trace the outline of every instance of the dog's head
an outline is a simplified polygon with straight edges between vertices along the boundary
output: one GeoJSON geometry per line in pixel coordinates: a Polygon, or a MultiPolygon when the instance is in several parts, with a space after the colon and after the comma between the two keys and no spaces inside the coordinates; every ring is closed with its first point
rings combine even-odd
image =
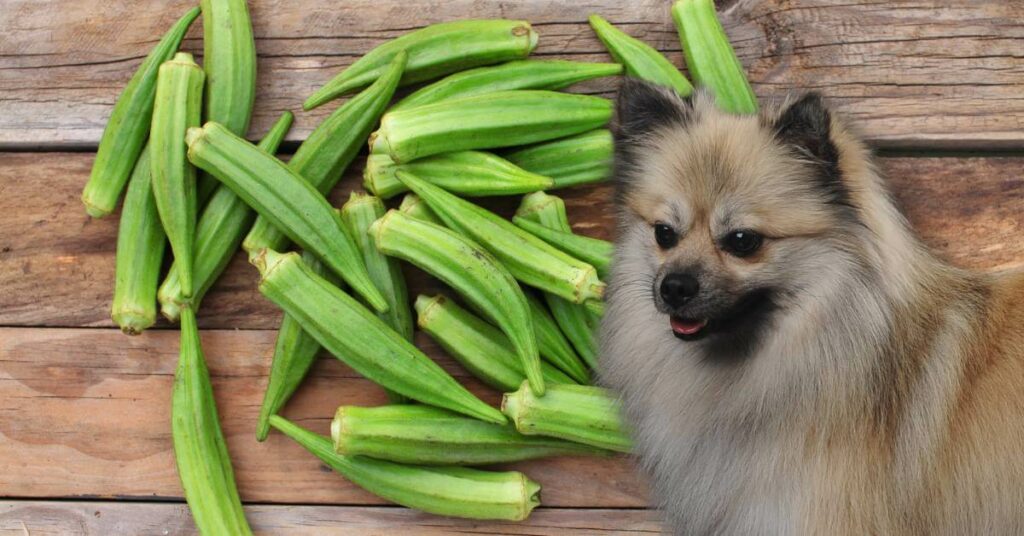
{"type": "Polygon", "coordinates": [[[614,129],[617,193],[620,227],[613,285],[625,289],[612,299],[649,299],[666,329],[686,344],[705,345],[713,356],[724,358],[744,357],[785,308],[800,304],[800,298],[822,298],[823,285],[815,284],[840,266],[858,262],[851,252],[851,234],[858,225],[857,214],[841,171],[841,146],[833,136],[833,118],[818,94],[808,94],[774,111],[754,116],[731,115],[716,108],[710,95],[701,92],[690,98],[631,78],[620,88],[614,129]]]}

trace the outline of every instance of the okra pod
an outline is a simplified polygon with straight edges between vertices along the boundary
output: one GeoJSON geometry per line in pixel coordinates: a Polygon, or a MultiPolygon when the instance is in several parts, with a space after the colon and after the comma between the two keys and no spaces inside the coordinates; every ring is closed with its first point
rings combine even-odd
{"type": "Polygon", "coordinates": [[[611,132],[606,129],[597,129],[588,132],[526,147],[502,155],[514,164],[528,171],[549,177],[554,181],[553,189],[605,181],[612,175],[613,146],[611,132]]]}
{"type": "Polygon", "coordinates": [[[475,240],[498,258],[519,281],[542,290],[556,294],[576,303],[581,303],[588,299],[598,299],[602,297],[605,286],[598,278],[594,267],[570,256],[516,226],[511,222],[477,205],[462,199],[407,172],[399,171],[395,174],[402,182],[423,199],[447,226],[475,240]]]}
{"type": "Polygon", "coordinates": [[[263,250],[254,263],[261,273],[260,291],[290,315],[325,348],[360,374],[381,386],[418,401],[489,421],[501,423],[505,420],[500,413],[474,396],[422,352],[351,297],[311,270],[296,253],[278,253],[272,250],[263,250]]]}
{"type": "Polygon", "coordinates": [[[590,382],[590,375],[586,366],[580,359],[545,306],[530,292],[525,293],[531,310],[531,314],[541,356],[560,370],[574,379],[575,383],[586,384],[590,382]]]}
{"type": "Polygon", "coordinates": [[[252,534],[246,521],[235,483],[233,470],[218,417],[209,376],[201,346],[194,312],[186,305],[181,314],[180,356],[172,391],[172,437],[177,468],[186,499],[199,532],[203,534],[252,534]]]}
{"type": "Polygon", "coordinates": [[[422,88],[407,96],[391,107],[391,111],[438,102],[442,100],[499,91],[526,89],[558,90],[584,80],[620,74],[623,69],[621,65],[613,63],[576,62],[561,60],[533,60],[527,59],[507,62],[503,64],[477,68],[455,73],[422,88]]]}
{"type": "Polygon", "coordinates": [[[347,456],[335,453],[330,439],[303,429],[279,416],[272,416],[271,425],[288,436],[344,477],[370,492],[394,503],[433,514],[466,518],[523,521],[539,503],[540,486],[520,472],[495,472],[459,467],[405,465],[361,456],[347,456]]]}
{"type": "Polygon", "coordinates": [[[552,385],[545,397],[536,397],[523,385],[519,390],[505,394],[502,403],[502,410],[513,422],[517,430],[524,435],[543,435],[620,452],[631,451],[632,442],[622,421],[620,404],[608,391],[600,387],[576,385],[552,385]]]}
{"type": "Polygon", "coordinates": [[[471,68],[526,57],[536,46],[538,37],[527,21],[494,19],[496,20],[465,20],[434,24],[409,33],[378,46],[348,67],[309,97],[303,104],[304,110],[309,110],[353,90],[363,87],[379,77],[386,65],[402,50],[409,54],[408,66],[400,81],[403,86],[471,68]]]}
{"type": "Polygon", "coordinates": [[[353,406],[338,407],[331,425],[331,434],[335,452],[344,456],[363,456],[400,463],[423,465],[484,465],[513,462],[551,456],[596,455],[608,454],[608,451],[577,443],[541,436],[526,436],[519,433],[510,425],[498,425],[464,417],[441,409],[418,405],[392,405],[369,408],[353,406]]]}
{"type": "Polygon", "coordinates": [[[709,88],[715,95],[717,105],[724,110],[738,114],[755,114],[758,110],[758,101],[744,72],[743,67],[736,55],[717,17],[713,0],[677,0],[672,7],[672,16],[677,29],[689,72],[697,84],[709,88]]]}
{"type": "Polygon", "coordinates": [[[403,213],[407,214],[408,216],[432,223],[443,227],[444,224],[417,195],[408,192],[403,198],[399,206],[398,210],[403,213]]]}
{"type": "MultiPolygon", "coordinates": [[[[202,298],[226,267],[233,255],[237,251],[245,232],[250,228],[255,218],[255,212],[229,188],[222,184],[217,184],[214,192],[204,208],[196,226],[193,266],[193,294],[191,302],[194,310],[198,310],[202,298]]],[[[158,294],[162,314],[172,322],[178,319],[181,307],[186,301],[182,295],[177,262],[171,266],[158,294]]],[[[272,155],[291,127],[294,115],[286,110],[257,146],[272,155]]]]}
{"type": "MultiPolygon", "coordinates": [[[[402,52],[395,55],[393,60],[377,81],[334,111],[328,118],[321,122],[298,148],[288,163],[289,168],[307,181],[325,197],[340,179],[344,171],[355,157],[392,97],[406,63],[407,54],[402,52]]],[[[280,230],[267,218],[257,217],[252,229],[243,241],[243,247],[252,258],[261,248],[284,250],[289,242],[287,235],[280,230]]]]}
{"type": "Polygon", "coordinates": [[[216,123],[208,123],[202,128],[190,129],[186,138],[189,159],[199,167],[209,172],[233,191],[264,218],[305,249],[310,250],[374,308],[379,311],[387,311],[387,302],[370,278],[365,266],[360,260],[358,248],[336,212],[313,186],[282,162],[216,123]]]}
{"type": "Polygon", "coordinates": [[[520,227],[567,253],[594,266],[601,277],[607,277],[609,270],[614,247],[612,243],[604,240],[578,235],[574,233],[550,228],[538,223],[522,217],[514,217],[513,222],[520,227]]]}
{"type": "Polygon", "coordinates": [[[505,333],[514,348],[531,387],[539,394],[544,393],[544,383],[537,345],[527,302],[522,290],[507,269],[483,248],[471,240],[448,229],[410,217],[393,209],[369,228],[378,249],[385,254],[408,261],[439,279],[453,288],[505,333]]]}
{"type": "Polygon", "coordinates": [[[606,98],[541,90],[515,90],[497,92],[445,100],[432,104],[387,113],[382,117],[380,129],[369,138],[373,152],[389,154],[396,163],[402,164],[423,157],[446,152],[514,146],[554,139],[594,129],[605,125],[611,117],[612,105],[606,98]]]}
{"type": "Polygon", "coordinates": [[[117,241],[114,294],[111,312],[112,319],[126,334],[135,335],[154,324],[156,319],[156,291],[166,243],[166,236],[159,218],[152,192],[151,174],[148,148],[144,148],[137,161],[125,196],[118,230],[117,241]]]}
{"type": "Polygon", "coordinates": [[[153,193],[160,218],[178,266],[182,298],[187,301],[193,296],[193,254],[197,207],[195,177],[195,169],[186,157],[186,148],[182,141],[188,129],[198,126],[200,121],[204,73],[189,53],[177,53],[171,60],[161,65],[158,76],[150,139],[150,157],[153,193]]]}
{"type": "Polygon", "coordinates": [[[681,96],[687,96],[692,93],[693,87],[681,72],[664,56],[652,47],[640,40],[632,37],[620,30],[598,15],[593,13],[589,18],[590,25],[616,62],[623,64],[628,76],[646,80],[674,90],[681,96]]]}
{"type": "Polygon", "coordinates": [[[453,192],[474,197],[511,195],[540,191],[553,186],[553,179],[526,171],[493,154],[479,151],[460,151],[432,156],[401,165],[396,165],[387,154],[369,154],[364,172],[364,187],[385,200],[408,189],[394,176],[397,170],[408,171],[425,180],[453,192]]]}
{"type": "MultiPolygon", "coordinates": [[[[484,383],[503,391],[507,391],[517,388],[525,378],[525,373],[521,362],[511,347],[509,340],[501,331],[443,296],[428,297],[421,295],[416,298],[415,306],[418,316],[417,322],[420,328],[431,336],[450,355],[484,383]]],[[[572,378],[545,362],[541,362],[541,373],[546,383],[575,383],[572,378]]]]}
{"type": "Polygon", "coordinates": [[[134,169],[145,144],[150,129],[159,68],[175,54],[183,37],[200,12],[199,7],[192,7],[164,35],[139,66],[117,100],[101,138],[89,179],[83,191],[81,198],[88,214],[93,217],[102,217],[112,212],[134,169]]]}

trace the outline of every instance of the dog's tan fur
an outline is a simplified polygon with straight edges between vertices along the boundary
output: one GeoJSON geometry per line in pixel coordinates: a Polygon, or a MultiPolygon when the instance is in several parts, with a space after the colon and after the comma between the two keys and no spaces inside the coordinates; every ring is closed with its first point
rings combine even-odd
{"type": "Polygon", "coordinates": [[[954,268],[936,258],[921,244],[893,202],[867,148],[843,122],[832,116],[829,137],[836,148],[846,202],[838,207],[825,201],[812,182],[816,169],[800,151],[778,140],[771,127],[787,104],[756,117],[737,117],[718,111],[706,94],[687,102],[664,92],[688,119],[660,126],[626,141],[617,131],[617,144],[630,143],[633,156],[616,164],[619,186],[619,235],[602,334],[602,381],[622,394],[638,445],[638,453],[671,525],[681,534],[1024,534],[1024,276],[1017,274],[977,274],[954,268]],[[713,364],[704,343],[677,340],[655,302],[655,281],[666,270],[699,262],[709,272],[708,283],[727,293],[764,284],[783,290],[776,311],[746,357],[737,363],[713,364]],[[721,252],[713,239],[727,229],[754,228],[769,238],[757,255],[740,259],[721,252]],[[666,251],[656,246],[652,224],[668,220],[680,230],[680,244],[666,251]]]}

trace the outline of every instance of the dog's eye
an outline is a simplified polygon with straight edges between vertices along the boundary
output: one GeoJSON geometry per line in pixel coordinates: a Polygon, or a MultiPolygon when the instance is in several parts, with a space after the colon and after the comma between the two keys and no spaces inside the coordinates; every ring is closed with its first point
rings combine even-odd
{"type": "Polygon", "coordinates": [[[729,233],[722,239],[722,247],[731,254],[738,257],[745,257],[755,252],[761,247],[763,240],[762,236],[754,231],[746,230],[737,230],[729,233]]]}
{"type": "Polygon", "coordinates": [[[668,249],[674,247],[678,241],[678,236],[674,229],[670,226],[662,223],[655,223],[654,228],[656,241],[659,247],[663,249],[668,249]]]}

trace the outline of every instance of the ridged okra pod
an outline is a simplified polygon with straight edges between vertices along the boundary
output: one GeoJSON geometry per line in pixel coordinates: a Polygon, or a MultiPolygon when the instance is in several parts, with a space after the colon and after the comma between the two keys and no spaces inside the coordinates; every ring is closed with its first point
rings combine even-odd
{"type": "Polygon", "coordinates": [[[183,37],[200,12],[199,7],[192,7],[166,33],[139,66],[118,98],[102,135],[88,182],[83,191],[81,198],[88,214],[93,217],[102,217],[112,212],[134,169],[145,144],[150,129],[159,67],[166,61],[171,59],[177,50],[183,37]]]}
{"type": "Polygon", "coordinates": [[[171,412],[173,445],[178,472],[188,505],[200,534],[250,534],[236,486],[231,462],[219,421],[209,375],[202,351],[194,312],[187,307],[181,312],[181,327],[180,357],[174,380],[171,412]]]}
{"type": "Polygon", "coordinates": [[[611,132],[606,129],[597,129],[588,132],[527,147],[503,154],[503,156],[514,164],[526,170],[551,178],[554,182],[553,189],[605,181],[612,176],[613,146],[611,132]]]}
{"type": "MultiPolygon", "coordinates": [[[[416,298],[415,306],[418,316],[417,322],[421,329],[428,334],[451,356],[484,383],[503,391],[507,391],[517,388],[525,378],[523,366],[506,336],[498,329],[443,296],[428,297],[421,295],[416,298]]],[[[573,379],[546,362],[541,362],[541,373],[546,383],[574,383],[573,379]]]]}
{"type": "Polygon", "coordinates": [[[460,151],[432,156],[401,165],[396,165],[387,154],[372,154],[368,156],[364,174],[364,187],[379,197],[386,199],[408,190],[394,175],[397,170],[408,171],[425,180],[453,192],[473,197],[512,195],[540,191],[553,186],[553,179],[526,171],[493,154],[480,151],[460,151]]]}
{"type": "Polygon", "coordinates": [[[601,277],[607,277],[609,270],[614,247],[612,243],[607,241],[560,230],[553,229],[525,218],[517,217],[512,221],[520,227],[567,253],[594,266],[601,277]]]}
{"type": "Polygon", "coordinates": [[[416,195],[412,193],[407,193],[402,199],[398,209],[401,212],[411,217],[432,223],[443,227],[445,225],[430,209],[425,202],[416,195]]]}
{"type": "Polygon", "coordinates": [[[681,72],[664,56],[652,47],[641,41],[623,32],[598,15],[592,14],[589,18],[590,25],[616,62],[620,63],[624,66],[628,76],[646,80],[674,90],[681,96],[687,96],[692,93],[693,87],[681,72]]]}
{"type": "Polygon", "coordinates": [[[364,86],[378,78],[385,67],[399,52],[404,51],[409,55],[408,65],[400,81],[403,86],[475,67],[526,57],[536,46],[538,37],[527,21],[494,19],[490,20],[465,20],[434,24],[409,33],[380,45],[349,66],[308,98],[302,106],[307,111],[339,96],[364,86]]]}
{"type": "Polygon", "coordinates": [[[378,249],[385,254],[408,261],[444,282],[460,293],[463,297],[503,331],[514,348],[531,387],[539,394],[544,393],[544,383],[537,345],[527,302],[522,290],[507,269],[478,244],[448,229],[410,217],[400,212],[392,210],[371,226],[370,232],[378,249]]]}
{"type": "Polygon", "coordinates": [[[622,422],[620,404],[608,391],[600,387],[576,385],[552,385],[545,397],[537,397],[524,385],[519,390],[505,394],[502,403],[502,410],[513,422],[517,430],[524,435],[541,435],[563,439],[614,451],[627,452],[631,450],[632,442],[622,422]]]}
{"type": "Polygon", "coordinates": [[[433,514],[464,518],[524,521],[539,503],[540,486],[520,472],[495,472],[459,467],[406,465],[362,456],[345,456],[335,452],[330,439],[303,429],[279,416],[272,416],[271,425],[288,436],[344,477],[370,492],[394,503],[433,514]]]}
{"type": "Polygon", "coordinates": [[[526,284],[563,297],[575,303],[581,303],[589,299],[598,299],[602,297],[605,286],[598,278],[594,267],[570,256],[516,226],[511,222],[479,206],[460,198],[409,173],[398,171],[396,176],[427,203],[430,207],[447,226],[475,240],[499,259],[518,280],[526,284]]]}
{"type": "Polygon", "coordinates": [[[758,110],[758,102],[743,69],[717,17],[713,0],[677,0],[673,5],[671,11],[689,71],[695,82],[710,89],[715,95],[717,105],[724,110],[739,114],[755,114],[758,110]]]}
{"type": "Polygon", "coordinates": [[[433,407],[417,405],[392,405],[375,407],[340,406],[336,412],[330,429],[335,452],[345,456],[363,456],[400,463],[423,465],[484,465],[513,462],[552,456],[581,455],[603,455],[608,451],[572,442],[541,436],[526,436],[519,433],[510,425],[499,425],[472,419],[433,407]]]}
{"type": "Polygon", "coordinates": [[[576,62],[561,60],[535,60],[528,59],[507,62],[499,65],[476,68],[455,73],[422,88],[407,96],[391,107],[392,111],[438,102],[447,99],[500,91],[524,89],[534,89],[557,90],[585,80],[620,74],[623,69],[621,65],[613,63],[576,62]]]}
{"type": "Polygon", "coordinates": [[[193,256],[197,209],[195,169],[186,157],[185,134],[188,129],[199,125],[202,101],[202,93],[205,75],[189,53],[178,53],[169,61],[164,63],[159,70],[149,145],[153,193],[160,218],[178,266],[182,298],[187,301],[193,296],[193,256]]]}
{"type": "Polygon", "coordinates": [[[111,311],[112,318],[125,334],[136,335],[155,323],[157,286],[166,244],[166,236],[159,218],[153,196],[148,148],[144,148],[137,162],[128,186],[123,205],[117,238],[114,296],[111,311]]]}
{"type": "MultiPolygon", "coordinates": [[[[193,295],[191,301],[194,310],[198,310],[202,298],[226,267],[239,246],[245,233],[252,225],[256,215],[251,208],[228,187],[219,183],[203,209],[196,226],[193,265],[193,295]]],[[[158,295],[162,314],[172,322],[178,319],[181,307],[186,301],[182,294],[177,263],[173,263],[160,287],[158,295]]],[[[290,128],[293,120],[293,113],[285,111],[257,146],[269,154],[274,154],[290,128]]]]}
{"type": "Polygon", "coordinates": [[[376,153],[388,153],[396,163],[405,163],[423,157],[446,152],[503,147],[527,144],[568,136],[603,126],[611,119],[612,103],[604,98],[542,90],[516,90],[490,93],[446,100],[431,104],[387,113],[382,117],[380,129],[370,137],[371,148],[376,153]]]}
{"type": "MultiPolygon", "coordinates": [[[[355,157],[391,99],[405,66],[407,54],[398,52],[387,68],[371,86],[342,105],[321,122],[298,148],[287,164],[290,169],[302,177],[325,197],[340,179],[344,171],[355,157]]],[[[258,217],[243,242],[243,247],[252,258],[261,248],[284,250],[289,242],[287,235],[277,228],[266,218],[258,217]]]]}
{"type": "Polygon", "coordinates": [[[319,259],[336,273],[375,309],[381,311],[387,311],[387,302],[371,280],[354,241],[345,228],[338,214],[315,188],[281,161],[270,155],[216,123],[208,123],[201,129],[190,129],[187,138],[189,159],[232,189],[246,203],[302,247],[316,254],[319,259]]]}
{"type": "Polygon", "coordinates": [[[525,292],[531,310],[531,314],[540,352],[543,358],[574,379],[576,383],[585,384],[590,383],[590,375],[586,366],[580,359],[543,303],[530,292],[525,292]]]}
{"type": "Polygon", "coordinates": [[[254,263],[262,275],[259,290],[291,316],[325,348],[360,374],[381,386],[418,401],[489,421],[501,423],[505,420],[500,413],[471,394],[438,365],[353,298],[313,272],[296,253],[278,253],[272,250],[263,250],[254,263]]]}

